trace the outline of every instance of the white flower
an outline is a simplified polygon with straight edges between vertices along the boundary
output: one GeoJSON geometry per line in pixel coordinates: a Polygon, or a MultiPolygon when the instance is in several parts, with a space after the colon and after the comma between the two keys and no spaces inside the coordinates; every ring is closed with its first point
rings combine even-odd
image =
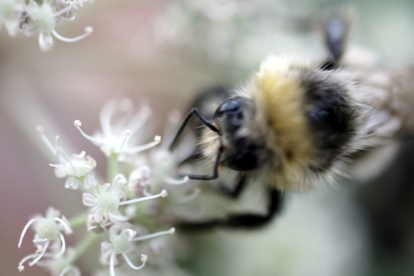
{"type": "Polygon", "coordinates": [[[171,153],[166,149],[156,149],[151,152],[150,157],[150,162],[152,169],[151,178],[151,182],[155,185],[160,185],[160,183],[164,183],[172,185],[178,185],[183,184],[188,182],[189,180],[188,176],[185,176],[180,179],[176,179],[172,177],[176,174],[177,168],[177,163],[175,159],[171,153]]]}
{"type": "Polygon", "coordinates": [[[138,270],[144,267],[147,260],[147,255],[143,254],[141,256],[141,266],[137,266],[133,265],[128,256],[127,253],[132,251],[134,249],[132,241],[136,234],[136,232],[130,228],[126,228],[127,223],[122,226],[118,225],[113,225],[109,231],[109,236],[111,243],[107,242],[101,242],[101,257],[100,259],[102,264],[109,265],[110,269],[110,275],[115,276],[114,266],[118,264],[117,255],[121,254],[129,266],[134,270],[138,270]]]}
{"type": "Polygon", "coordinates": [[[104,224],[108,222],[108,220],[112,222],[120,222],[129,220],[131,217],[122,215],[119,210],[120,206],[127,205],[160,197],[166,197],[167,193],[164,189],[160,194],[124,201],[120,201],[126,198],[125,186],[126,180],[124,176],[118,174],[113,180],[112,184],[104,183],[99,184],[97,188],[93,189],[94,194],[84,192],[82,200],[85,206],[91,207],[91,213],[93,220],[97,223],[104,224]]]}
{"type": "Polygon", "coordinates": [[[81,276],[81,274],[80,269],[72,264],[74,258],[76,254],[76,250],[73,248],[68,248],[65,253],[64,255],[59,258],[55,258],[43,259],[37,263],[37,265],[46,269],[50,272],[52,276],[81,276]]]}
{"type": "Polygon", "coordinates": [[[150,192],[150,175],[151,171],[149,167],[144,165],[142,165],[132,171],[129,177],[128,186],[128,190],[132,192],[133,192],[134,195],[139,196],[146,196],[151,195],[150,192]]]}
{"type": "Polygon", "coordinates": [[[56,136],[55,141],[54,147],[47,138],[44,133],[44,129],[38,125],[37,130],[41,139],[56,157],[58,161],[58,164],[51,164],[49,165],[55,168],[55,173],[56,177],[60,178],[67,177],[65,184],[65,188],[77,189],[81,183],[83,184],[85,189],[89,189],[92,187],[97,185],[97,181],[93,175],[92,172],[96,166],[95,160],[91,157],[86,155],[84,151],[79,154],[75,154],[71,157],[57,144],[59,136],[56,136]]]}
{"type": "Polygon", "coordinates": [[[29,266],[33,266],[35,264],[43,257],[51,257],[56,259],[61,257],[65,251],[65,242],[64,235],[60,232],[63,232],[67,235],[71,234],[72,230],[68,222],[64,216],[59,218],[61,212],[49,206],[45,217],[38,215],[36,216],[27,223],[23,230],[17,247],[20,247],[27,230],[31,225],[35,233],[33,242],[37,249],[36,253],[27,256],[21,260],[18,267],[20,271],[24,270],[23,263],[28,260],[33,259],[29,264],[29,266]]]}
{"type": "MultiPolygon", "coordinates": [[[[60,178],[68,177],[65,183],[65,188],[77,189],[81,183],[83,184],[85,189],[89,189],[92,187],[97,185],[97,181],[91,172],[96,167],[96,163],[94,159],[89,156],[85,156],[85,152],[81,152],[79,155],[74,154],[71,159],[66,155],[59,155],[59,164],[51,164],[49,165],[55,167],[55,175],[60,178]]],[[[63,149],[59,151],[63,154],[63,149]]]]}
{"type": "Polygon", "coordinates": [[[83,3],[84,3],[88,2],[92,4],[93,0],[53,0],[53,3],[55,10],[59,11],[60,13],[59,17],[64,20],[74,20],[76,16],[76,12],[78,11],[80,7],[83,7],[83,3]]]}
{"type": "Polygon", "coordinates": [[[45,0],[40,4],[34,0],[30,0],[26,9],[27,16],[22,25],[22,29],[26,36],[30,36],[39,31],[39,46],[42,51],[47,51],[51,49],[53,45],[53,39],[52,34],[60,40],[67,42],[76,42],[90,35],[93,31],[92,27],[85,27],[85,33],[75,38],[64,38],[55,31],[55,27],[64,19],[73,19],[75,15],[75,11],[86,1],[68,1],[66,6],[62,8],[62,1],[57,2],[55,1],[45,0]]]}
{"type": "Polygon", "coordinates": [[[121,200],[126,198],[125,188],[117,183],[120,179],[125,178],[121,175],[117,175],[114,180],[112,184],[106,183],[101,183],[93,190],[94,194],[88,193],[83,193],[82,201],[85,206],[91,207],[91,213],[94,221],[98,223],[105,223],[109,220],[114,222],[115,221],[124,221],[128,220],[128,217],[123,217],[119,211],[121,200]]]}
{"type": "Polygon", "coordinates": [[[177,111],[173,111],[169,114],[167,123],[163,135],[164,139],[160,146],[152,150],[149,155],[149,160],[150,166],[152,170],[151,177],[151,182],[154,186],[158,186],[164,183],[173,185],[177,185],[187,183],[190,179],[186,176],[180,179],[172,178],[176,175],[177,169],[177,162],[176,158],[170,150],[169,147],[179,126],[181,118],[181,114],[177,111]]]}
{"type": "Polygon", "coordinates": [[[19,26],[20,22],[24,9],[24,2],[21,0],[1,0],[0,3],[0,28],[2,24],[4,24],[10,36],[15,36],[19,30],[19,26]]]}
{"type": "Polygon", "coordinates": [[[137,232],[131,229],[131,225],[127,223],[122,224],[124,225],[115,225],[110,228],[109,233],[109,238],[111,242],[101,242],[101,255],[100,259],[101,263],[105,265],[109,265],[110,269],[110,275],[115,276],[115,270],[114,268],[118,263],[117,255],[121,254],[128,265],[134,270],[138,270],[144,267],[146,262],[148,258],[146,254],[141,254],[141,258],[142,264],[139,266],[135,266],[130,260],[127,254],[135,250],[134,242],[139,241],[150,239],[161,236],[170,234],[174,234],[175,230],[174,227],[167,231],[162,231],[155,233],[138,237],[136,237],[137,232]]]}
{"type": "Polygon", "coordinates": [[[127,158],[145,150],[151,148],[160,143],[162,137],[158,136],[155,136],[154,141],[144,145],[136,146],[145,138],[149,136],[147,134],[153,129],[145,130],[144,125],[150,117],[151,111],[148,105],[142,105],[136,112],[131,101],[125,99],[117,103],[113,101],[108,102],[101,111],[100,120],[102,130],[92,136],[85,134],[80,127],[82,126],[81,121],[77,120],[74,123],[84,137],[91,141],[94,145],[98,146],[105,155],[109,157],[115,154],[119,161],[123,161],[127,158]],[[139,136],[134,137],[136,141],[129,141],[134,134],[139,134],[139,136]]]}

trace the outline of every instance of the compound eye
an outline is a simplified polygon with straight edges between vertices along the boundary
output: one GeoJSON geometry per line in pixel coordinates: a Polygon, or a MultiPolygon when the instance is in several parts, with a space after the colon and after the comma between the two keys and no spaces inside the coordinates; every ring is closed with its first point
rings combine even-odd
{"type": "Polygon", "coordinates": [[[219,107],[218,111],[219,115],[221,113],[236,113],[240,111],[241,107],[241,105],[239,101],[237,100],[229,100],[225,102],[219,107]]]}

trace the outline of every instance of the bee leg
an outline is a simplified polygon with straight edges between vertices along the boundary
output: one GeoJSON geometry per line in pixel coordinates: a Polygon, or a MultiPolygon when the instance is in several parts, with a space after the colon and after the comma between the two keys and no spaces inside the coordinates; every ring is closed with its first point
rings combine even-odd
{"type": "Polygon", "coordinates": [[[185,175],[190,179],[197,180],[201,180],[205,181],[210,180],[217,179],[219,175],[218,173],[218,169],[222,152],[223,152],[223,147],[219,147],[215,162],[213,171],[213,175],[197,175],[191,174],[185,175]]]}
{"type": "Polygon", "coordinates": [[[209,128],[213,131],[218,133],[219,131],[214,125],[203,117],[200,113],[197,108],[193,108],[185,117],[180,127],[169,148],[170,152],[173,149],[178,140],[180,136],[184,130],[189,121],[194,114],[209,128]]]}
{"type": "MultiPolygon", "coordinates": [[[[235,186],[233,187],[228,187],[228,186],[221,183],[217,185],[213,185],[211,188],[215,190],[222,195],[226,196],[233,199],[237,199],[246,186],[247,180],[246,176],[241,174],[240,173],[237,177],[237,182],[235,186]]],[[[179,161],[179,166],[188,163],[201,159],[203,156],[201,151],[196,150],[191,154],[180,162],[179,161]]],[[[182,175],[183,178],[186,175],[182,175]]]]}
{"type": "Polygon", "coordinates": [[[237,179],[237,183],[236,186],[231,188],[223,184],[219,185],[218,190],[219,193],[230,198],[235,199],[239,198],[240,195],[246,186],[247,181],[247,177],[244,175],[239,174],[237,179]]]}
{"type": "Polygon", "coordinates": [[[266,214],[250,214],[252,213],[244,214],[234,214],[230,215],[226,218],[222,219],[216,219],[208,220],[200,222],[188,222],[182,223],[177,225],[177,228],[184,231],[193,231],[208,230],[215,227],[219,226],[227,228],[233,228],[252,229],[259,228],[268,224],[273,218],[280,209],[282,200],[281,192],[275,189],[269,188],[269,203],[266,214]]]}
{"type": "Polygon", "coordinates": [[[349,22],[345,15],[337,15],[326,19],[323,24],[323,31],[325,43],[328,49],[329,53],[329,57],[325,62],[320,65],[320,69],[325,70],[332,70],[338,68],[345,49],[345,47],[349,29],[349,22]]]}
{"type": "Polygon", "coordinates": [[[232,215],[228,216],[225,220],[221,221],[220,225],[231,228],[244,228],[249,229],[258,228],[265,225],[269,223],[280,209],[281,205],[281,192],[270,187],[268,193],[269,197],[269,201],[267,211],[267,213],[263,215],[255,214],[242,214],[232,215]]]}
{"type": "Polygon", "coordinates": [[[195,151],[185,158],[178,163],[178,166],[185,165],[183,164],[191,163],[198,160],[202,159],[203,155],[202,150],[197,148],[195,151]]]}

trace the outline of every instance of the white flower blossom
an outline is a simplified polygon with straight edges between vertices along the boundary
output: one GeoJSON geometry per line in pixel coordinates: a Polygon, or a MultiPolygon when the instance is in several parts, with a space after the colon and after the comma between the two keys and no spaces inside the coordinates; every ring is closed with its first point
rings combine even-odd
{"type": "MultiPolygon", "coordinates": [[[[110,268],[103,274],[114,276],[116,271],[118,275],[125,271],[130,274],[129,269],[139,270],[145,266],[149,256],[137,253],[137,246],[143,247],[153,258],[150,270],[146,273],[150,275],[164,269],[163,265],[170,263],[174,267],[172,254],[159,254],[169,252],[167,240],[145,242],[146,240],[175,233],[174,227],[164,232],[157,230],[168,222],[172,200],[151,200],[168,197],[167,188],[188,182],[188,177],[175,179],[177,167],[177,157],[171,153],[165,140],[159,148],[139,154],[143,151],[153,147],[162,141],[157,135],[152,143],[141,145],[153,133],[152,125],[147,126],[151,111],[148,105],[144,104],[137,108],[130,101],[124,100],[116,103],[112,102],[105,106],[100,117],[102,131],[92,136],[87,135],[80,129],[81,121],[75,121],[75,125],[83,135],[102,150],[108,158],[108,174],[112,181],[98,183],[94,175],[96,162],[83,151],[79,154],[68,155],[59,144],[59,135],[52,142],[47,138],[43,128],[39,126],[37,130],[42,141],[57,160],[52,166],[57,177],[66,178],[65,187],[74,189],[81,188],[83,205],[87,207],[85,211],[70,219],[72,225],[56,210],[49,208],[45,217],[38,216],[30,220],[24,228],[18,244],[19,248],[27,231],[31,225],[35,233],[33,242],[38,251],[23,258],[18,265],[18,270],[23,271],[25,263],[42,267],[49,271],[52,276],[80,276],[80,269],[74,265],[92,245],[106,237],[107,242],[102,242],[100,260],[110,268]],[[101,232],[99,234],[89,233],[70,250],[66,250],[66,244],[64,235],[72,232],[71,227],[86,226],[87,231],[101,232]],[[139,257],[142,263],[134,266],[139,257]],[[135,204],[146,200],[148,204],[135,204]],[[123,264],[115,269],[119,260],[123,264]],[[121,255],[123,260],[117,259],[121,255]]],[[[77,10],[77,5],[66,8],[81,1],[67,2],[63,0],[48,0],[41,3],[60,7],[52,12],[63,11],[59,20],[72,20],[77,10]]],[[[168,124],[174,122],[164,133],[171,140],[172,132],[179,120],[177,116],[170,116],[168,124]]],[[[194,190],[191,199],[198,195],[198,191],[189,185],[181,185],[181,190],[194,190]]],[[[179,198],[181,193],[170,189],[179,198]]],[[[44,25],[57,23],[44,21],[44,25]]],[[[36,4],[40,10],[44,6],[36,4]]]]}
{"type": "Polygon", "coordinates": [[[127,221],[132,217],[122,215],[119,210],[120,206],[144,201],[161,197],[166,197],[168,193],[164,190],[159,194],[128,200],[124,200],[126,196],[125,186],[127,181],[123,175],[118,174],[113,180],[112,184],[104,183],[99,184],[98,187],[93,189],[94,194],[88,193],[84,193],[83,196],[82,201],[85,206],[91,207],[91,214],[94,221],[99,224],[104,224],[108,222],[120,222],[127,221]]]}
{"type": "Polygon", "coordinates": [[[140,266],[136,266],[132,263],[127,254],[132,253],[135,249],[134,242],[146,240],[161,236],[170,234],[174,234],[175,230],[174,227],[166,231],[162,231],[155,233],[136,237],[137,232],[132,229],[130,223],[125,223],[122,225],[115,225],[110,228],[109,233],[109,238],[111,242],[101,242],[101,255],[100,259],[101,263],[105,265],[109,265],[110,269],[110,275],[115,276],[115,270],[114,268],[118,263],[117,255],[121,254],[128,265],[134,270],[138,270],[144,267],[148,259],[147,255],[141,253],[141,260],[142,264],[140,266]]]}
{"type": "Polygon", "coordinates": [[[177,165],[176,161],[173,156],[168,150],[164,149],[157,149],[152,151],[150,156],[150,160],[151,166],[153,171],[151,175],[151,182],[155,185],[159,185],[159,183],[164,183],[172,185],[178,185],[183,184],[189,181],[188,175],[177,179],[173,177],[176,173],[177,169],[177,165]]]}
{"type": "Polygon", "coordinates": [[[160,143],[162,137],[158,136],[155,136],[154,141],[143,145],[138,145],[148,132],[143,127],[151,115],[151,111],[148,105],[142,105],[136,112],[131,101],[125,99],[117,103],[113,101],[108,102],[101,111],[100,120],[102,130],[91,136],[83,132],[81,128],[81,121],[77,120],[73,123],[77,127],[82,135],[89,140],[95,145],[99,147],[104,154],[108,157],[114,154],[117,155],[118,160],[122,162],[125,158],[136,155],[136,154],[153,147],[160,143]],[[135,141],[129,141],[134,135],[140,133],[139,137],[135,136],[135,141]]]}
{"type": "Polygon", "coordinates": [[[20,16],[13,16],[13,21],[15,27],[13,31],[16,32],[20,27],[26,36],[30,36],[37,32],[39,33],[39,46],[42,51],[47,51],[51,49],[53,45],[53,39],[52,35],[65,42],[76,42],[90,35],[93,31],[92,27],[85,27],[85,33],[75,38],[67,38],[58,34],[55,29],[63,20],[72,20],[76,17],[76,12],[83,4],[87,0],[72,0],[74,1],[66,0],[45,0],[41,2],[33,0],[29,0],[24,4],[19,6],[19,8],[23,7],[23,11],[19,14],[17,13],[21,10],[16,8],[13,13],[20,16]]]}
{"type": "Polygon", "coordinates": [[[150,175],[151,171],[149,167],[145,165],[140,165],[134,170],[133,170],[129,176],[128,186],[127,186],[129,191],[131,191],[134,195],[139,196],[146,196],[151,195],[150,190],[150,175]]]}
{"type": "Polygon", "coordinates": [[[44,133],[44,129],[40,126],[38,126],[37,129],[41,139],[49,149],[56,157],[58,161],[58,164],[51,164],[49,165],[55,168],[55,173],[56,177],[60,178],[67,177],[65,184],[65,188],[76,189],[78,188],[80,184],[83,184],[85,189],[89,189],[92,187],[97,185],[97,181],[92,173],[92,172],[96,166],[95,160],[91,157],[85,155],[87,154],[83,151],[79,154],[75,154],[71,157],[57,144],[59,136],[56,136],[55,141],[54,147],[47,138],[44,133]]]}
{"type": "Polygon", "coordinates": [[[35,233],[33,242],[37,249],[36,253],[28,255],[20,261],[18,268],[21,271],[25,270],[23,264],[27,261],[32,259],[28,266],[32,266],[44,257],[51,257],[57,259],[63,255],[65,251],[65,239],[62,232],[68,235],[72,233],[72,230],[68,222],[64,216],[60,217],[60,212],[50,206],[46,212],[46,216],[37,215],[27,223],[23,230],[19,240],[18,246],[20,249],[24,236],[31,225],[35,233]]]}
{"type": "Polygon", "coordinates": [[[190,179],[186,176],[180,179],[173,178],[176,174],[177,170],[177,162],[176,158],[173,153],[169,150],[169,146],[173,139],[176,132],[179,126],[181,118],[181,114],[177,111],[173,111],[169,114],[168,119],[163,135],[164,139],[160,146],[152,150],[149,156],[149,162],[152,169],[151,177],[151,181],[156,187],[162,183],[173,185],[177,185],[187,183],[190,179]]]}
{"type": "Polygon", "coordinates": [[[148,257],[144,254],[141,254],[141,260],[142,264],[139,266],[135,266],[130,260],[127,254],[134,250],[134,247],[132,239],[136,236],[136,232],[130,228],[126,228],[130,224],[124,224],[123,226],[117,225],[112,226],[109,232],[109,238],[111,242],[101,242],[101,255],[100,259],[101,263],[105,265],[109,265],[110,269],[110,275],[115,276],[115,270],[114,268],[118,263],[117,255],[121,254],[127,263],[132,269],[137,270],[142,269],[147,261],[148,257]]]}
{"type": "Polygon", "coordinates": [[[75,255],[76,251],[74,248],[68,248],[65,253],[64,255],[59,258],[49,258],[47,259],[45,258],[38,262],[37,265],[46,269],[50,272],[52,276],[81,276],[81,274],[80,269],[72,264],[72,259],[75,255]]]}
{"type": "Polygon", "coordinates": [[[10,36],[15,36],[19,30],[19,26],[20,22],[24,9],[25,6],[23,0],[1,0],[0,3],[0,27],[4,24],[5,27],[10,36]]]}

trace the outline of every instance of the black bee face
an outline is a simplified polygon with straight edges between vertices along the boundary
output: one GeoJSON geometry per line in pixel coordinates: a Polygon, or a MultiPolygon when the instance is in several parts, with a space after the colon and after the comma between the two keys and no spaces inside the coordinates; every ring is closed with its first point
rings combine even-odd
{"type": "Polygon", "coordinates": [[[267,155],[264,144],[264,140],[260,139],[257,139],[257,133],[252,133],[254,124],[255,111],[251,100],[243,97],[234,97],[223,102],[217,109],[214,115],[214,119],[218,127],[219,131],[221,145],[223,148],[223,157],[222,162],[231,169],[238,171],[247,171],[256,169],[265,163],[267,158],[267,155]]]}

